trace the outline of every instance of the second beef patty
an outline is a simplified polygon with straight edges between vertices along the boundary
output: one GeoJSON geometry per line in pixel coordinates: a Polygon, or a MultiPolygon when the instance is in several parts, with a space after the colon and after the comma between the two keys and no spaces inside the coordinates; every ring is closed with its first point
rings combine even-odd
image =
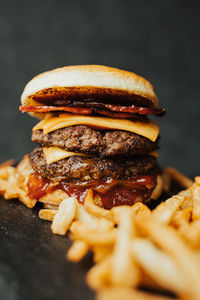
{"type": "Polygon", "coordinates": [[[104,180],[110,178],[116,179],[123,180],[129,179],[134,177],[147,174],[148,175],[155,173],[158,169],[156,158],[150,155],[142,156],[136,156],[129,159],[114,159],[91,157],[78,156],[74,156],[55,162],[51,164],[47,164],[42,148],[37,148],[30,154],[31,163],[34,171],[43,177],[55,181],[63,181],[72,182],[78,180],[84,181],[95,180],[104,180]]]}
{"type": "Polygon", "coordinates": [[[33,131],[32,136],[32,141],[33,141],[44,147],[57,147],[65,149],[65,150],[93,155],[97,155],[102,157],[117,156],[123,155],[128,156],[137,155],[141,155],[149,153],[157,149],[158,147],[158,139],[154,142],[153,142],[146,138],[137,134],[130,132],[118,130],[96,130],[86,126],[79,125],[75,126],[72,126],[56,130],[47,134],[43,134],[42,130],[33,131]]]}

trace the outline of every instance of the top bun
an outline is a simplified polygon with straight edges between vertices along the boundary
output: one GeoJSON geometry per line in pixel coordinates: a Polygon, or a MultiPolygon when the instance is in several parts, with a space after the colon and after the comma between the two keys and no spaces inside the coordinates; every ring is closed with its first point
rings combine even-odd
{"type": "MultiPolygon", "coordinates": [[[[152,85],[144,78],[133,73],[115,68],[98,65],[78,65],[74,66],[67,66],[42,73],[29,81],[25,87],[21,97],[21,101],[22,105],[41,105],[41,103],[53,105],[57,100],[57,106],[62,99],[62,103],[68,100],[92,101],[99,102],[115,103],[129,105],[133,104],[141,106],[154,107],[155,109],[158,105],[158,100],[152,85]]],[[[33,112],[32,115],[36,115],[33,112]]]]}

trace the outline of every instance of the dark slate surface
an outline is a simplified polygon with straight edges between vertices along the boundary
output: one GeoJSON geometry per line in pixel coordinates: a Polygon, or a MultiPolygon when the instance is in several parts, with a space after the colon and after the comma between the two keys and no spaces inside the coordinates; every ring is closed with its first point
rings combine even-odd
{"type": "Polygon", "coordinates": [[[29,209],[17,201],[7,201],[1,198],[0,203],[0,239],[1,243],[0,250],[0,299],[5,300],[32,300],[39,299],[43,300],[66,299],[74,300],[81,299],[94,299],[93,294],[86,285],[85,280],[85,274],[91,264],[91,258],[88,257],[78,264],[75,264],[65,260],[65,254],[71,243],[68,238],[51,234],[50,222],[41,220],[37,217],[38,209],[29,209]]]}
{"type": "MultiPolygon", "coordinates": [[[[173,165],[191,177],[200,174],[200,140],[199,135],[200,123],[199,119],[200,103],[199,91],[200,49],[200,20],[199,16],[200,4],[199,0],[157,0],[153,1],[145,0],[138,1],[128,0],[86,0],[82,1],[52,0],[17,1],[8,0],[1,3],[0,16],[0,93],[1,97],[0,106],[0,163],[12,157],[19,161],[24,153],[31,152],[34,146],[30,141],[31,130],[36,121],[27,115],[22,115],[18,111],[20,95],[26,82],[40,72],[60,66],[72,64],[103,64],[130,70],[146,77],[153,83],[160,100],[160,107],[167,107],[167,115],[162,119],[158,119],[161,130],[161,147],[159,161],[162,166],[173,165]]],[[[49,223],[44,223],[35,217],[35,212],[10,202],[0,201],[1,208],[0,253],[0,299],[39,299],[38,290],[42,291],[42,287],[48,285],[53,299],[63,290],[68,299],[80,299],[91,296],[83,283],[83,275],[85,271],[85,265],[73,265],[63,259],[68,242],[61,238],[50,235],[49,223]],[[60,261],[61,270],[55,261],[55,257],[60,261]],[[53,266],[55,273],[55,279],[50,272],[53,266]],[[26,249],[26,254],[22,254],[22,249],[26,249]],[[34,280],[35,285],[30,284],[34,280]]]]}

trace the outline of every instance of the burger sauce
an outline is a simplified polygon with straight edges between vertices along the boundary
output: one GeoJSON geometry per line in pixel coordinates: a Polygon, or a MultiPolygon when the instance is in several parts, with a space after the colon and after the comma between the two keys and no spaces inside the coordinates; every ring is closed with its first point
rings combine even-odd
{"type": "Polygon", "coordinates": [[[28,181],[28,186],[29,196],[33,199],[38,199],[43,196],[54,191],[54,190],[59,189],[63,190],[69,196],[75,196],[80,203],[84,203],[84,199],[87,193],[90,188],[93,189],[94,195],[100,195],[102,204],[104,208],[109,209],[114,206],[125,205],[132,205],[137,202],[141,202],[151,197],[152,192],[156,185],[156,175],[145,176],[141,176],[133,179],[125,180],[120,180],[108,179],[104,181],[99,182],[93,181],[92,182],[66,183],[62,182],[58,183],[53,183],[39,175],[31,174],[28,181]]]}

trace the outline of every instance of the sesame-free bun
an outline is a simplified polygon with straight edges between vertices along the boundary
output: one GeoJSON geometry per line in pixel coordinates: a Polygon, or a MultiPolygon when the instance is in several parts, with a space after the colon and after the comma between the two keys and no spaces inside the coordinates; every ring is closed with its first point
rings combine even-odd
{"type": "Polygon", "coordinates": [[[33,106],[41,105],[41,103],[53,105],[55,101],[62,100],[62,106],[64,101],[71,100],[77,100],[102,102],[124,104],[128,105],[135,104],[139,106],[158,107],[158,100],[152,85],[144,78],[133,73],[115,68],[98,65],[77,65],[75,66],[68,66],[45,72],[35,77],[27,83],[21,97],[21,101],[22,105],[35,105],[33,106]]]}

